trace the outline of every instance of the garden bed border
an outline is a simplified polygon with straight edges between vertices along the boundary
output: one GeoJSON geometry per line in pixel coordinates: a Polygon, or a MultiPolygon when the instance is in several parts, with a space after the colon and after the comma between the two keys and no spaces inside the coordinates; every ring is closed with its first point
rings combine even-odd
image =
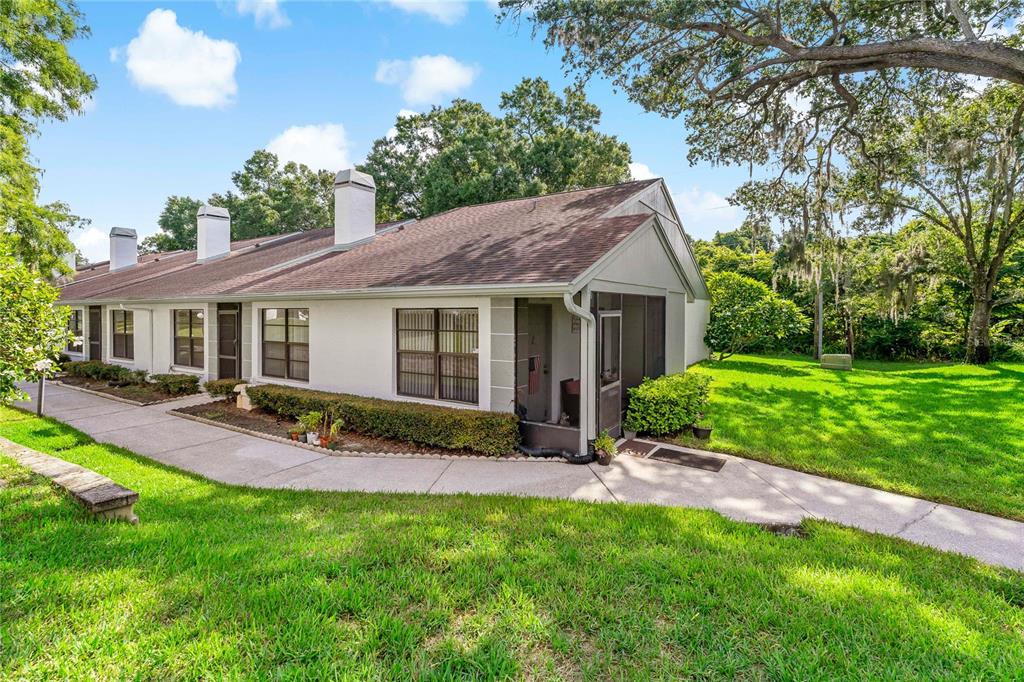
{"type": "Polygon", "coordinates": [[[286,437],[278,436],[186,413],[171,408],[167,413],[174,416],[244,434],[309,450],[318,453],[337,456],[383,458],[461,460],[483,460],[499,462],[510,461],[528,461],[550,463],[567,463],[562,460],[532,457],[519,454],[500,457],[482,454],[476,455],[462,455],[437,452],[418,453],[408,452],[370,452],[351,450],[335,450],[292,440],[286,437]]]}
{"type": "Polygon", "coordinates": [[[107,393],[69,384],[57,379],[49,379],[49,382],[62,387],[105,398],[115,401],[139,407],[145,407],[163,404],[195,396],[199,396],[204,395],[202,391],[195,393],[181,395],[150,402],[140,402],[107,393]]]}

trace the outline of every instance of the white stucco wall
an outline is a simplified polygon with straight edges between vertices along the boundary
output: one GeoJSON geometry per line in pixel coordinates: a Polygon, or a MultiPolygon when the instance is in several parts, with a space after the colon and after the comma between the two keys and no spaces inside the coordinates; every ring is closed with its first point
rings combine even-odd
{"type": "Polygon", "coordinates": [[[399,308],[476,308],[479,314],[478,370],[479,374],[479,409],[490,409],[491,335],[487,332],[490,328],[490,297],[411,297],[309,301],[257,301],[252,303],[250,313],[253,378],[254,382],[275,383],[396,400],[405,400],[454,406],[471,407],[461,403],[416,399],[398,395],[396,389],[396,361],[395,310],[399,308]],[[303,382],[263,376],[261,364],[261,311],[268,308],[309,308],[309,382],[303,382]]]}
{"type": "Polygon", "coordinates": [[[210,324],[211,316],[210,311],[215,309],[217,305],[208,303],[182,302],[154,304],[124,304],[124,309],[134,313],[134,359],[130,360],[114,357],[111,312],[121,306],[103,306],[103,353],[104,361],[154,373],[187,373],[199,375],[205,382],[210,376],[211,362],[208,345],[204,353],[204,363],[202,368],[173,365],[173,311],[179,309],[201,309],[204,314],[204,335],[208,340],[212,332],[210,324]]]}

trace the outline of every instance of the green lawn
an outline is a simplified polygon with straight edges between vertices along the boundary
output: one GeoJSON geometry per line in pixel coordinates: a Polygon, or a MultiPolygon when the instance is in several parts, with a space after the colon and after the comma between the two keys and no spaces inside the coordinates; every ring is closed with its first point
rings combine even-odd
{"type": "Polygon", "coordinates": [[[711,449],[1024,521],[1024,365],[999,363],[984,367],[952,365],[856,361],[852,373],[820,369],[810,358],[734,356],[722,362],[707,362],[695,369],[713,376],[710,416],[714,425],[711,449]]]}
{"type": "Polygon", "coordinates": [[[139,525],[96,523],[42,480],[0,458],[0,679],[160,679],[283,678],[468,679],[472,678],[715,679],[1024,678],[1024,575],[894,540],[820,522],[806,522],[807,538],[783,537],[709,513],[691,510],[492,497],[346,494],[254,490],[217,484],[161,466],[51,421],[0,408],[0,435],[97,470],[140,492],[139,525]]]}

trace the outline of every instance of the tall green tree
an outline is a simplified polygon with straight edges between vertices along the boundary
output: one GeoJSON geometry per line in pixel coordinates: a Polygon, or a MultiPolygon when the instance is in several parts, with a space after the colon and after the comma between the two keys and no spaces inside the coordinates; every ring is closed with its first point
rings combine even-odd
{"type": "Polygon", "coordinates": [[[0,243],[0,406],[26,397],[17,386],[17,382],[33,380],[55,368],[55,361],[67,344],[69,308],[56,305],[59,294],[58,290],[46,282],[42,277],[12,255],[0,243]]]}
{"type": "Polygon", "coordinates": [[[884,225],[906,213],[947,233],[972,296],[972,309],[966,332],[966,358],[971,363],[986,364],[992,357],[991,327],[994,308],[1004,303],[997,298],[996,289],[1007,263],[1007,255],[1024,240],[1024,86],[993,85],[974,98],[944,100],[937,108],[928,105],[866,135],[856,174],[866,222],[884,225]]]}
{"type": "MultiPolygon", "coordinates": [[[[265,150],[256,150],[230,178],[235,189],[211,195],[207,203],[228,209],[231,215],[232,239],[241,239],[325,228],[333,225],[333,186],[334,174],[326,170],[314,171],[302,164],[289,162],[282,165],[276,155],[265,150]]],[[[196,213],[203,202],[187,196],[170,196],[167,200],[158,220],[159,231],[142,241],[142,250],[150,252],[196,249],[196,213]]]]}
{"type": "Polygon", "coordinates": [[[504,18],[528,17],[549,47],[561,50],[566,67],[584,78],[599,74],[608,77],[635,102],[664,116],[686,116],[691,159],[758,164],[803,155],[803,150],[820,143],[839,150],[853,146],[878,105],[893,106],[909,92],[940,87],[963,88],[964,76],[984,76],[1024,85],[1024,52],[1020,44],[1021,24],[1008,30],[1022,14],[1024,0],[940,0],[839,2],[835,0],[707,0],[687,3],[676,0],[501,0],[504,18]]]}
{"type": "Polygon", "coordinates": [[[90,34],[74,2],[57,0],[0,1],[0,240],[6,243],[6,249],[33,270],[48,275],[53,271],[68,272],[63,257],[74,250],[65,230],[81,221],[62,203],[38,205],[39,171],[30,161],[28,140],[37,133],[39,121],[62,120],[81,111],[88,96],[95,88],[95,82],[68,53],[67,43],[90,34]]]}
{"type": "Polygon", "coordinates": [[[629,149],[625,143],[597,131],[601,112],[576,88],[568,88],[559,96],[543,78],[526,78],[512,90],[502,94],[499,117],[487,111],[478,103],[458,99],[446,107],[435,107],[425,113],[397,118],[393,132],[375,141],[361,169],[374,176],[377,185],[378,221],[412,217],[422,217],[458,206],[617,182],[628,178],[629,149]]]}

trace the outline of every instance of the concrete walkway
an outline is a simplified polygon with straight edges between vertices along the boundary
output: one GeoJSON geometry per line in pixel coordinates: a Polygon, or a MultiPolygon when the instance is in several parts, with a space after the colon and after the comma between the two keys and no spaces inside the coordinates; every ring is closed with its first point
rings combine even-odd
{"type": "Polygon", "coordinates": [[[737,457],[716,454],[728,461],[718,473],[628,456],[617,457],[609,467],[572,465],[558,461],[511,461],[378,457],[349,457],[324,454],[199,423],[166,413],[175,407],[207,401],[204,395],[148,407],[136,407],[52,384],[47,389],[45,413],[95,437],[98,441],[117,444],[153,459],[222,482],[256,487],[381,492],[507,494],[708,508],[738,520],[765,523],[796,523],[805,517],[820,518],[976,557],[983,561],[1024,571],[1024,523],[806,474],[737,457]]]}

